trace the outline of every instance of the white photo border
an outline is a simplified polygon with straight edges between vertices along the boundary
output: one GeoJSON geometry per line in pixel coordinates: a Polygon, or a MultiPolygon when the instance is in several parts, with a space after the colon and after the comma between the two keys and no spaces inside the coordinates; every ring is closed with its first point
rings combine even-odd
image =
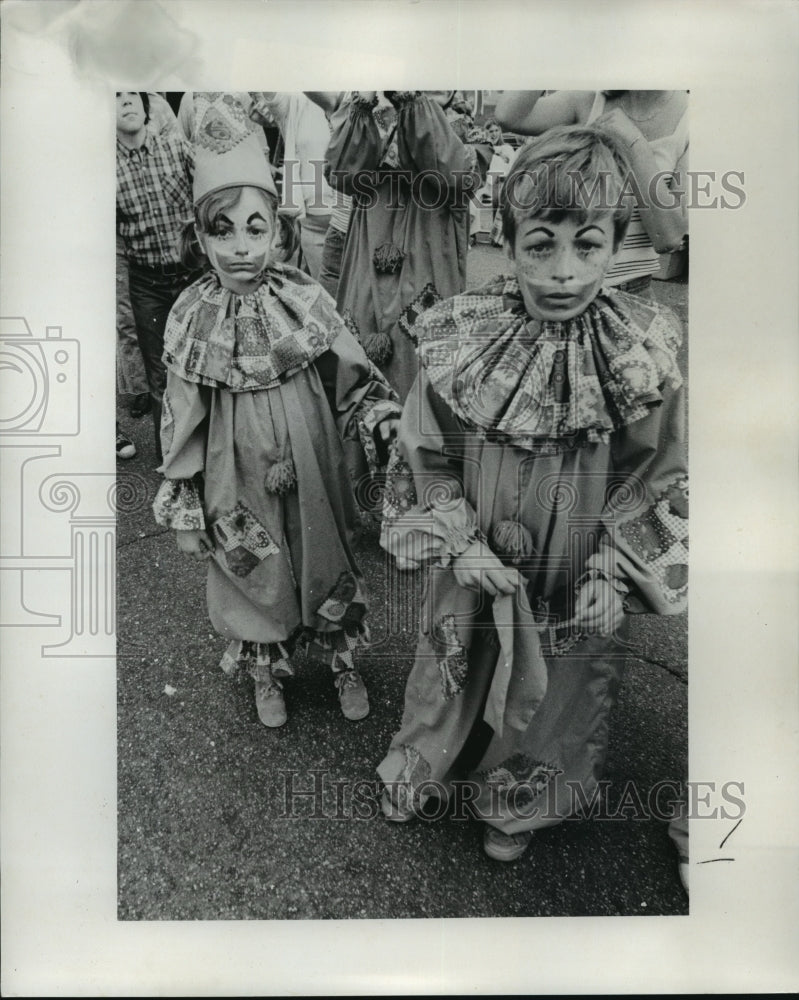
{"type": "MultiPolygon", "coordinates": [[[[796,529],[797,269],[798,16],[792,2],[555,2],[423,0],[419,2],[136,0],[153,24],[167,16],[178,34],[153,37],[137,14],[116,63],[103,46],[110,10],[107,0],[65,3],[57,25],[35,0],[26,0],[24,17],[4,3],[2,42],[2,315],[24,320],[42,358],[63,351],[66,380],[53,384],[52,422],[32,438],[5,437],[1,467],[4,511],[20,514],[17,527],[4,517],[2,558],[11,589],[3,594],[21,620],[1,630],[3,994],[7,996],[373,994],[789,991],[796,988],[797,860],[796,529]],[[114,251],[113,90],[135,82],[150,89],[348,89],[360,86],[494,88],[682,87],[691,91],[691,170],[743,171],[747,203],[736,211],[695,208],[691,216],[690,370],[692,506],[690,736],[690,778],[745,782],[746,820],[736,837],[736,863],[694,869],[688,917],[400,921],[117,922],[116,911],[115,666],[112,630],[85,636],[82,645],[41,654],[48,621],[34,621],[20,591],[25,558],[38,558],[35,605],[65,623],[71,611],[62,576],[79,524],[95,533],[102,553],[114,526],[114,251]],[[21,494],[30,461],[57,457],[58,475],[30,506],[21,494]],[[164,68],[161,77],[123,81],[111,73],[164,68]],[[69,44],[85,16],[82,48],[69,44]],[[167,36],[179,39],[172,51],[158,48],[167,36]]],[[[714,842],[713,823],[693,824],[691,845],[714,842]]]]}

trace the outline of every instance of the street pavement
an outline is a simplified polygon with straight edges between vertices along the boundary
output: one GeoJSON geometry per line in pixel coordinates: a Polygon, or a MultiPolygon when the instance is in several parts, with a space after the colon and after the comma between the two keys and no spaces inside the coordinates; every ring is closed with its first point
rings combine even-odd
{"type": "MultiPolygon", "coordinates": [[[[650,791],[663,781],[679,782],[687,772],[687,617],[637,616],[633,623],[631,655],[610,729],[605,814],[617,817],[571,820],[536,835],[524,858],[513,864],[496,863],[483,856],[480,824],[460,817],[389,825],[377,812],[375,769],[401,719],[405,681],[412,662],[421,579],[418,573],[398,574],[378,547],[376,525],[364,520],[354,544],[369,588],[374,646],[358,660],[373,705],[369,718],[353,724],[341,716],[330,670],[298,660],[298,676],[287,684],[288,724],[272,731],[259,724],[248,677],[228,677],[217,667],[226,642],[213,633],[207,618],[204,568],[179,555],[172,534],[155,524],[150,507],[158,485],[150,418],[133,420],[120,407],[119,422],[137,446],[137,458],[117,465],[127,485],[118,520],[118,917],[124,920],[312,919],[686,914],[689,904],[678,877],[675,852],[661,818],[641,819],[650,791]]],[[[469,252],[470,287],[508,268],[501,250],[479,245],[469,252]]],[[[655,283],[656,295],[687,321],[688,279],[655,283]]]]}

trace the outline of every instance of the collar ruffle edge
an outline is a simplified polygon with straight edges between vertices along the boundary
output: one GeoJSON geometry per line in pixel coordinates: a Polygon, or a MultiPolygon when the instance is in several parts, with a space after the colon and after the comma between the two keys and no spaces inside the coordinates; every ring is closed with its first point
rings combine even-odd
{"type": "Polygon", "coordinates": [[[344,326],[331,297],[309,276],[289,265],[274,265],[267,270],[263,283],[253,292],[242,296],[222,287],[216,274],[210,271],[184,291],[173,306],[166,325],[164,341],[164,361],[168,368],[186,381],[237,392],[273,387],[310,364],[328,349],[344,326]]]}
{"type": "Polygon", "coordinates": [[[432,386],[458,418],[482,434],[537,453],[559,453],[593,442],[607,441],[610,433],[645,417],[662,399],[661,389],[667,384],[677,389],[683,382],[675,356],[681,340],[681,325],[671,310],[620,291],[603,289],[583,314],[565,322],[537,321],[527,315],[516,278],[503,278],[478,290],[467,292],[433,306],[418,320],[419,356],[432,386]]]}

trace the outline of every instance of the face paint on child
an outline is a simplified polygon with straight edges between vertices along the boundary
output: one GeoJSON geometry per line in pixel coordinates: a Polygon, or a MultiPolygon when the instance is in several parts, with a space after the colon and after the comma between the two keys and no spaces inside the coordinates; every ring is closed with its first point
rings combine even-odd
{"type": "Polygon", "coordinates": [[[274,231],[273,213],[265,196],[256,189],[245,186],[236,205],[227,209],[217,218],[213,233],[197,232],[201,245],[212,267],[217,272],[221,285],[239,294],[245,294],[258,286],[261,273],[270,261],[274,231]]]}
{"type": "Polygon", "coordinates": [[[608,212],[580,219],[565,217],[556,222],[538,217],[527,218],[518,225],[512,253],[520,288],[527,312],[534,318],[551,321],[565,321],[582,313],[598,293],[614,252],[614,233],[613,216],[608,212]]]}

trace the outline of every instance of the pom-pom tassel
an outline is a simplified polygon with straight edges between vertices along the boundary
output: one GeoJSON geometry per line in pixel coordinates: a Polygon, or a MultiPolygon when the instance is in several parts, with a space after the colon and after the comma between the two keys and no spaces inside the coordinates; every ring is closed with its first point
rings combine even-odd
{"type": "Polygon", "coordinates": [[[274,464],[270,469],[266,476],[265,485],[268,492],[279,495],[289,492],[296,485],[296,473],[292,459],[285,459],[274,464]]]}
{"type": "Polygon", "coordinates": [[[385,332],[377,332],[364,337],[363,346],[366,354],[370,361],[379,367],[386,365],[391,359],[393,355],[393,345],[389,334],[385,332]]]}
{"type": "Polygon", "coordinates": [[[534,548],[532,537],[528,529],[519,522],[508,520],[503,520],[494,525],[491,531],[490,538],[490,545],[498,555],[506,557],[514,564],[533,554],[534,548]]]}
{"type": "Polygon", "coordinates": [[[373,256],[373,263],[376,271],[380,274],[394,274],[399,272],[405,259],[406,255],[400,248],[393,244],[389,243],[385,243],[375,250],[373,256]]]}

